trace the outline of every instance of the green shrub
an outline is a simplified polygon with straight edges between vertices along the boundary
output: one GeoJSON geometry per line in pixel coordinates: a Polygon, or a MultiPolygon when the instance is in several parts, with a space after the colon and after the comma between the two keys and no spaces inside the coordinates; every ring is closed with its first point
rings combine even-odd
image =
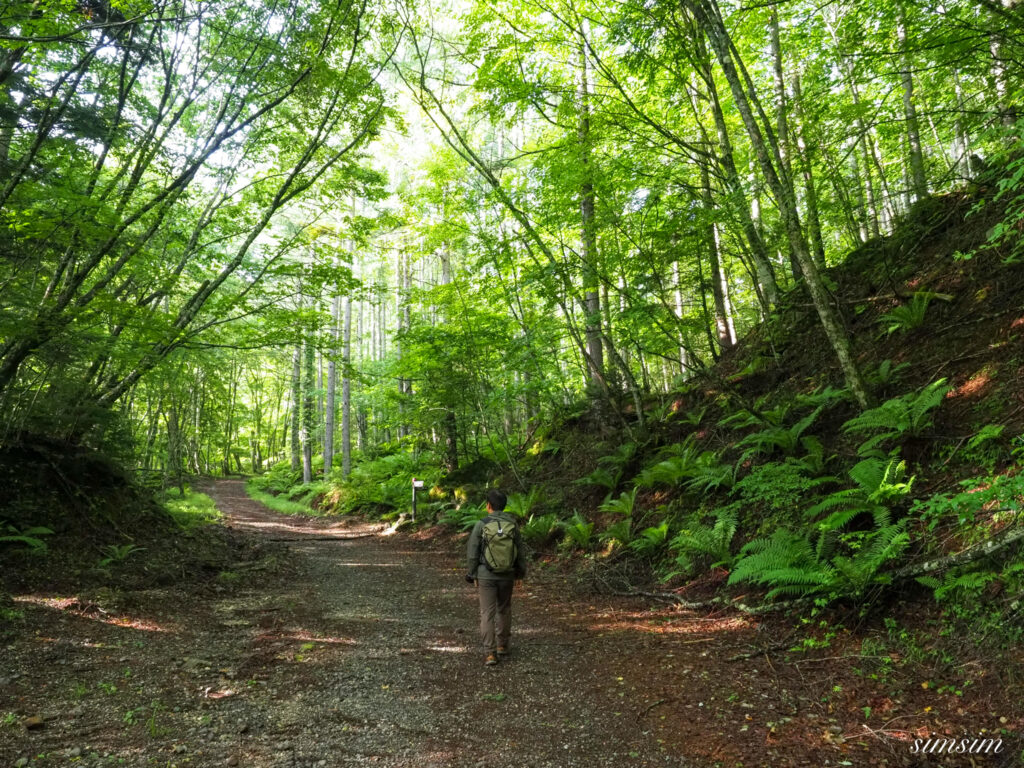
{"type": "Polygon", "coordinates": [[[541,501],[543,493],[540,487],[535,486],[527,493],[513,493],[508,496],[505,511],[515,517],[522,518],[526,518],[530,516],[533,510],[541,501]]]}
{"type": "Polygon", "coordinates": [[[438,524],[454,527],[464,531],[472,529],[476,523],[487,515],[486,506],[482,505],[464,505],[458,508],[451,509],[444,513],[438,520],[438,524]]]}
{"type": "Polygon", "coordinates": [[[786,516],[802,508],[803,501],[808,492],[825,484],[837,481],[832,477],[810,477],[807,468],[803,463],[789,460],[785,462],[771,462],[757,466],[745,477],[735,484],[733,494],[741,500],[745,508],[760,506],[770,514],[786,516]]]}
{"type": "Polygon", "coordinates": [[[883,565],[901,555],[910,541],[903,520],[892,524],[886,509],[877,510],[874,530],[849,532],[833,536],[838,530],[819,524],[817,542],[785,528],[778,528],[771,537],[754,539],[743,547],[729,579],[729,583],[752,582],[769,588],[768,599],[783,596],[801,597],[819,595],[829,598],[845,596],[861,597],[868,588],[874,585],[888,583],[888,577],[880,572],[883,565]]]}
{"type": "Polygon", "coordinates": [[[270,467],[264,474],[253,477],[249,482],[258,490],[276,494],[288,493],[292,487],[301,484],[302,476],[301,470],[292,470],[290,460],[284,460],[270,467]]]}
{"type": "Polygon", "coordinates": [[[638,488],[634,488],[630,491],[624,491],[617,499],[606,499],[599,507],[599,511],[620,515],[624,517],[632,517],[635,506],[638,488]]]}
{"type": "Polygon", "coordinates": [[[254,500],[281,514],[298,515],[310,515],[317,514],[306,504],[290,500],[285,495],[275,495],[259,490],[252,478],[246,485],[247,494],[254,500]]]}
{"type": "Polygon", "coordinates": [[[787,455],[791,454],[800,446],[801,435],[814,423],[825,406],[818,407],[788,427],[771,425],[762,430],[750,434],[737,443],[737,447],[747,449],[741,457],[740,464],[755,455],[769,455],[777,451],[787,455]]]}

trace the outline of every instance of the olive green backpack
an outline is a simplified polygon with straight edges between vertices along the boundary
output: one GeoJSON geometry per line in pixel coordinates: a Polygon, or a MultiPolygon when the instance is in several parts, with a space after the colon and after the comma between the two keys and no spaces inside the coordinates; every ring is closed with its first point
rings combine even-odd
{"type": "Polygon", "coordinates": [[[516,538],[517,526],[514,522],[504,519],[493,517],[484,518],[482,533],[482,544],[483,562],[491,572],[497,575],[510,574],[514,572],[517,555],[516,538]]]}

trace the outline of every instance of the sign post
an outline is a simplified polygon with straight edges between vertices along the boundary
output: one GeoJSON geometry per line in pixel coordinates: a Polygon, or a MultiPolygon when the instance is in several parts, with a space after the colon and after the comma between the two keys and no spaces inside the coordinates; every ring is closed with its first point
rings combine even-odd
{"type": "Polygon", "coordinates": [[[417,489],[424,487],[424,481],[413,477],[412,480],[412,520],[415,524],[416,519],[417,501],[417,489]]]}

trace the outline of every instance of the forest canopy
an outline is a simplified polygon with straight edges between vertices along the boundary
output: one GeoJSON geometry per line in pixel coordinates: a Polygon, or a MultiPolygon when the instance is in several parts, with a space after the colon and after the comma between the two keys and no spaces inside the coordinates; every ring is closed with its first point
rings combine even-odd
{"type": "Polygon", "coordinates": [[[829,270],[851,251],[887,234],[934,195],[960,188],[994,169],[1009,168],[999,194],[1016,199],[1024,17],[1014,0],[740,3],[694,0],[677,3],[558,3],[150,2],[8,2],[0,13],[0,419],[4,441],[31,432],[97,445],[169,480],[188,474],[259,471],[282,459],[312,475],[351,471],[352,455],[431,450],[449,471],[482,458],[508,465],[539,426],[580,406],[620,429],[643,429],[654,398],[702,377],[750,331],[769,332],[771,314],[792,290],[802,292],[832,354],[827,365],[862,410],[879,402],[852,346],[847,308],[836,302],[829,270]]]}

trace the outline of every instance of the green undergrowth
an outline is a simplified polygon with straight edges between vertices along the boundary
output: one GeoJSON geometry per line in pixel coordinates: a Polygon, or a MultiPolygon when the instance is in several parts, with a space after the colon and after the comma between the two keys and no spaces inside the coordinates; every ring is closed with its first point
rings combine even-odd
{"type": "Polygon", "coordinates": [[[727,596],[745,593],[769,602],[796,599],[813,611],[839,604],[870,613],[898,598],[927,596],[944,616],[946,630],[960,625],[1004,645],[1024,635],[1020,595],[1024,590],[1022,547],[998,545],[1024,523],[1024,432],[1016,399],[1024,369],[1020,330],[1015,323],[1024,290],[1024,270],[991,228],[1000,206],[956,195],[922,201],[892,235],[869,242],[827,273],[875,402],[862,411],[846,388],[805,295],[797,289],[784,296],[773,316],[717,362],[663,397],[648,397],[644,417],[620,429],[590,403],[576,403],[534,429],[518,450],[487,450],[452,477],[441,472],[441,449],[415,437],[379,456],[356,456],[351,476],[343,481],[336,471],[312,492],[287,465],[279,465],[254,483],[268,492],[292,498],[305,493],[319,509],[390,517],[409,509],[412,477],[424,479],[417,521],[466,532],[484,513],[483,490],[493,485],[510,491],[508,510],[518,518],[530,547],[596,563],[632,559],[667,589],[705,580],[727,596]],[[985,557],[960,559],[955,556],[988,541],[993,548],[985,557]]]}
{"type": "Polygon", "coordinates": [[[164,505],[176,523],[182,528],[188,530],[201,526],[218,522],[223,516],[216,507],[212,499],[205,494],[186,488],[183,496],[177,488],[172,488],[165,491],[164,505]]]}
{"type": "Polygon", "coordinates": [[[246,482],[246,491],[250,498],[263,504],[274,511],[284,514],[295,515],[315,515],[319,513],[303,501],[292,500],[288,495],[281,494],[277,495],[260,489],[254,478],[246,482]]]}

